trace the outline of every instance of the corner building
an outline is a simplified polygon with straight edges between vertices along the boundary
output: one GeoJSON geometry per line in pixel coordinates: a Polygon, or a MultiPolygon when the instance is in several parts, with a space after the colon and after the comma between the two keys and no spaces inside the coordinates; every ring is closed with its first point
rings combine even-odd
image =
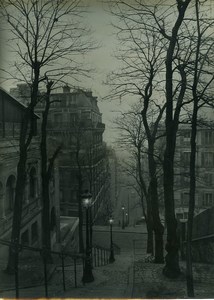
{"type": "Polygon", "coordinates": [[[63,216],[74,216],[78,217],[78,204],[81,199],[81,194],[87,189],[92,195],[93,203],[91,211],[92,213],[92,219],[98,223],[102,223],[107,218],[110,199],[110,185],[109,168],[107,156],[106,145],[103,141],[103,134],[106,126],[102,123],[102,115],[99,110],[97,103],[97,97],[93,96],[91,91],[76,90],[71,92],[69,86],[64,86],[63,92],[52,94],[51,99],[52,103],[49,115],[48,132],[49,137],[62,143],[62,151],[59,157],[58,163],[59,167],[59,176],[60,180],[59,184],[60,196],[60,214],[63,216]]]}

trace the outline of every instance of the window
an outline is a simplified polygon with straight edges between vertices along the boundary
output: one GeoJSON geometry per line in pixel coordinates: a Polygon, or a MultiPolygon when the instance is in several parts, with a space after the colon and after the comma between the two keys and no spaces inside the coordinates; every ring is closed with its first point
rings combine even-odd
{"type": "Polygon", "coordinates": [[[184,212],[183,217],[184,219],[188,219],[188,213],[186,212],[184,212]]]}
{"type": "Polygon", "coordinates": [[[214,152],[205,152],[201,154],[201,163],[202,167],[214,167],[214,152]]]}
{"type": "Polygon", "coordinates": [[[213,133],[211,130],[209,131],[202,132],[202,141],[203,145],[212,145],[213,143],[214,138],[213,133]]]}
{"type": "Polygon", "coordinates": [[[184,152],[183,155],[183,163],[186,164],[190,163],[190,152],[184,152]]]}
{"type": "Polygon", "coordinates": [[[211,193],[206,193],[204,194],[203,205],[206,206],[212,206],[213,204],[213,194],[211,193]]]}
{"type": "Polygon", "coordinates": [[[29,237],[28,230],[26,230],[21,236],[21,244],[24,245],[29,245],[29,237]]]}
{"type": "Polygon", "coordinates": [[[6,191],[5,208],[5,213],[8,213],[12,211],[13,209],[15,194],[15,178],[12,174],[7,180],[6,187],[6,191]]]}
{"type": "Polygon", "coordinates": [[[205,173],[204,176],[204,181],[207,186],[212,186],[213,184],[213,174],[211,173],[205,173]]]}
{"type": "Polygon", "coordinates": [[[31,199],[36,197],[36,190],[37,184],[36,171],[34,167],[32,168],[31,168],[29,176],[29,195],[31,199]]]}
{"type": "Polygon", "coordinates": [[[37,222],[34,222],[31,227],[31,240],[32,238],[31,242],[32,244],[36,242],[38,239],[38,226],[37,222]]]}
{"type": "Polygon", "coordinates": [[[73,190],[71,190],[70,193],[70,202],[75,203],[77,202],[77,192],[73,190]]]}
{"type": "Polygon", "coordinates": [[[189,185],[190,181],[190,174],[188,173],[181,173],[181,184],[188,185],[189,185]]]}
{"type": "Polygon", "coordinates": [[[73,124],[75,124],[77,119],[77,115],[73,113],[70,113],[70,122],[73,124]]]}
{"type": "Polygon", "coordinates": [[[51,211],[50,226],[50,230],[53,231],[56,226],[56,216],[55,207],[52,207],[51,211]]]}
{"type": "Polygon", "coordinates": [[[189,193],[185,192],[183,193],[182,194],[181,201],[181,205],[187,206],[189,202],[189,193]]]}
{"type": "Polygon", "coordinates": [[[59,114],[54,114],[54,122],[59,123],[63,122],[62,121],[62,117],[61,114],[57,113],[59,114]]]}
{"type": "Polygon", "coordinates": [[[184,134],[184,142],[189,142],[191,137],[191,132],[189,131],[185,131],[184,134]]]}
{"type": "Polygon", "coordinates": [[[90,111],[82,111],[81,114],[81,119],[90,119],[91,115],[90,117],[90,111]]]}

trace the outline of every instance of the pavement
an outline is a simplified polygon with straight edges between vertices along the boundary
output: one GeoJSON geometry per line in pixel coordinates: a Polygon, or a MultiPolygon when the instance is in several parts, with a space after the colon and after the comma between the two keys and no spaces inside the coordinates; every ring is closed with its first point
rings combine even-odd
{"type": "MultiPolygon", "coordinates": [[[[48,298],[83,298],[87,299],[102,298],[114,298],[141,299],[149,298],[174,299],[178,298],[180,299],[187,298],[186,288],[185,267],[185,262],[181,261],[180,265],[182,273],[178,279],[168,279],[162,273],[163,265],[149,262],[145,254],[145,250],[143,251],[135,245],[137,249],[129,248],[121,248],[120,254],[115,255],[115,262],[107,265],[93,268],[94,281],[84,285],[82,282],[82,264],[77,264],[77,279],[76,283],[77,287],[75,287],[74,272],[74,266],[71,264],[66,264],[65,271],[65,290],[63,289],[62,272],[61,266],[59,265],[52,269],[52,276],[50,276],[48,284],[48,298]]],[[[195,298],[214,298],[214,264],[200,264],[198,263],[193,265],[194,277],[195,298]]],[[[41,277],[42,268],[36,263],[38,271],[40,268],[40,273],[36,274],[36,268],[32,269],[34,273],[33,276],[38,279],[36,285],[26,288],[28,282],[30,277],[30,273],[20,273],[20,282],[26,282],[25,288],[19,289],[19,294],[20,298],[40,298],[45,296],[45,291],[44,282],[41,277]]],[[[9,279],[1,281],[0,286],[0,297],[5,298],[15,298],[14,281],[14,276],[9,279]]],[[[131,237],[134,228],[127,228],[127,233],[123,235],[126,240],[128,231],[131,237]]],[[[96,229],[104,234],[105,228],[96,228],[96,229]]],[[[119,231],[119,228],[115,228],[115,231],[119,231]]],[[[1,280],[3,275],[1,274],[1,280]]]]}

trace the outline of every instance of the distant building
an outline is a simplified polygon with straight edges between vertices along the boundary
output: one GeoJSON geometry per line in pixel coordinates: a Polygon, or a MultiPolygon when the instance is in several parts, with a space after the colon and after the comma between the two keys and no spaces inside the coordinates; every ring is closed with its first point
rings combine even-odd
{"type": "Polygon", "coordinates": [[[108,150],[109,167],[110,171],[110,196],[112,204],[112,205],[116,207],[118,200],[118,165],[118,161],[116,153],[114,149],[109,147],[108,150]]]}
{"type": "MultiPolygon", "coordinates": [[[[0,238],[6,240],[10,240],[11,235],[13,212],[13,208],[15,193],[15,187],[17,175],[17,165],[19,157],[19,146],[20,128],[25,109],[26,107],[10,95],[4,90],[0,89],[0,166],[0,238]]],[[[25,193],[23,201],[22,217],[20,241],[23,244],[31,246],[41,246],[41,208],[42,210],[40,194],[41,189],[40,166],[39,146],[36,129],[36,125],[38,118],[35,114],[35,130],[33,139],[29,148],[26,168],[27,170],[27,179],[25,185],[25,193]]],[[[55,186],[58,180],[55,173],[52,179],[50,191],[51,201],[50,207],[51,221],[52,243],[54,244],[57,239],[56,235],[57,229],[57,210],[55,190],[55,186]]],[[[8,249],[0,245],[0,249],[1,255],[6,254],[8,249]]]]}

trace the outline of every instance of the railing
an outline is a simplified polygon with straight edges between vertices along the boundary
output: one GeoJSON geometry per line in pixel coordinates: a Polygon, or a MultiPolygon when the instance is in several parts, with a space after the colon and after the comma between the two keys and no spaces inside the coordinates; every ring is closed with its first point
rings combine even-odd
{"type": "Polygon", "coordinates": [[[110,250],[103,247],[97,245],[93,245],[92,250],[92,263],[94,267],[104,266],[105,265],[109,264],[110,250]]]}
{"type": "MultiPolygon", "coordinates": [[[[11,290],[15,289],[16,293],[16,298],[19,298],[19,293],[21,288],[23,289],[44,285],[45,297],[48,297],[48,283],[51,277],[50,271],[49,269],[50,263],[48,263],[48,255],[54,256],[54,262],[52,262],[51,266],[55,266],[52,272],[53,274],[56,269],[62,271],[62,282],[63,290],[66,291],[66,279],[65,272],[67,267],[73,267],[74,277],[74,286],[77,287],[77,265],[80,265],[82,271],[83,270],[85,255],[81,254],[72,253],[63,251],[51,251],[44,248],[39,248],[22,245],[23,244],[14,243],[1,239],[0,240],[0,244],[8,247],[12,247],[12,251],[14,252],[15,258],[15,269],[14,267],[15,272],[14,285],[6,290],[11,290]],[[36,256],[35,256],[37,252],[39,256],[37,258],[38,260],[37,267],[41,273],[42,267],[40,264],[42,260],[43,268],[43,277],[42,284],[40,281],[36,284],[34,278],[33,281],[34,285],[24,282],[22,287],[20,283],[22,276],[20,276],[20,273],[24,274],[27,262],[26,258],[24,258],[24,267],[20,262],[21,259],[20,252],[26,249],[30,255],[31,259],[35,260],[36,256]],[[68,260],[70,257],[71,261],[68,260]]],[[[35,276],[34,272],[30,271],[32,272],[27,276],[35,276]]],[[[69,278],[70,276],[70,269],[69,271],[69,278]]],[[[10,287],[11,285],[11,279],[10,281],[10,287]]],[[[3,290],[1,287],[1,292],[3,290]]]]}

